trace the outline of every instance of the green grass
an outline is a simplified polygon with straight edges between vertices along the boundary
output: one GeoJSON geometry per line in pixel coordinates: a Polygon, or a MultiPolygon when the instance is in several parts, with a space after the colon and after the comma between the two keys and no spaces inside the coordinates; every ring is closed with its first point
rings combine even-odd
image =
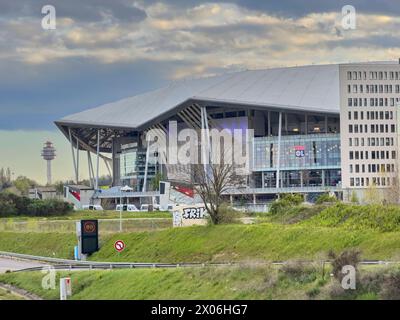
{"type": "Polygon", "coordinates": [[[60,277],[70,276],[72,281],[72,300],[86,300],[103,299],[107,300],[150,299],[178,300],[185,299],[197,300],[236,299],[347,299],[357,299],[372,300],[379,299],[386,284],[379,280],[393,272],[399,272],[399,267],[377,267],[373,268],[365,267],[359,269],[359,279],[356,290],[343,290],[337,280],[329,276],[329,269],[323,276],[321,267],[317,265],[300,266],[295,264],[295,269],[286,269],[269,265],[265,266],[245,265],[237,267],[159,269],[126,269],[122,270],[58,272],[56,276],[56,288],[47,290],[43,289],[41,285],[43,276],[41,272],[25,272],[4,274],[0,275],[0,282],[22,288],[46,299],[59,299],[59,290],[58,286],[60,277]]]}
{"type": "Polygon", "coordinates": [[[338,228],[338,227],[350,230],[376,230],[382,232],[396,232],[400,231],[400,206],[390,205],[359,205],[338,203],[323,210],[318,214],[307,220],[304,220],[301,224],[308,227],[320,226],[332,228],[338,228]]]}
{"type": "MultiPolygon", "coordinates": [[[[310,259],[319,258],[326,255],[329,250],[341,251],[347,248],[360,248],[364,259],[396,259],[400,257],[400,232],[380,232],[372,230],[348,230],[340,228],[313,227],[297,225],[264,224],[252,225],[241,225],[201,226],[178,228],[173,228],[157,231],[109,234],[101,234],[100,251],[91,256],[89,259],[103,261],[165,262],[177,263],[182,262],[202,262],[269,261],[293,259],[310,259]],[[122,239],[126,244],[126,249],[121,253],[117,253],[114,248],[115,241],[122,239]]],[[[34,233],[0,232],[0,250],[37,255],[73,258],[73,248],[76,244],[76,237],[74,233],[34,233]]]]}
{"type": "MultiPolygon", "coordinates": [[[[72,299],[165,299],[169,300],[192,299],[204,299],[208,300],[221,299],[267,299],[306,298],[305,292],[316,286],[314,279],[298,284],[278,276],[278,271],[268,267],[246,267],[244,268],[204,268],[160,269],[145,269],[102,271],[63,272],[57,274],[57,285],[59,282],[58,278],[62,276],[71,276],[73,292],[72,299]]],[[[46,299],[59,299],[59,287],[54,290],[44,290],[41,286],[42,273],[34,273],[16,273],[0,275],[0,282],[5,282],[32,292],[46,299]]]]}
{"type": "Polygon", "coordinates": [[[51,233],[22,233],[0,232],[0,251],[16,252],[19,253],[62,258],[73,258],[73,249],[76,244],[76,236],[73,234],[51,233]]]}
{"type": "Polygon", "coordinates": [[[237,225],[203,226],[170,229],[160,231],[113,235],[109,240],[104,242],[100,251],[94,254],[90,259],[106,261],[170,262],[197,262],[268,261],[294,259],[312,259],[325,255],[330,250],[341,251],[347,248],[360,248],[364,259],[388,259],[400,256],[400,248],[398,244],[400,240],[400,233],[382,233],[371,230],[344,230],[337,228],[310,227],[294,225],[260,224],[258,225],[237,225]],[[123,240],[126,244],[126,249],[121,253],[117,253],[113,246],[114,242],[119,239],[123,240]]]}
{"type": "Polygon", "coordinates": [[[0,288],[0,300],[23,300],[23,298],[21,296],[12,294],[12,293],[7,290],[0,288]]]}
{"type": "Polygon", "coordinates": [[[375,204],[376,205],[364,205],[348,204],[337,202],[339,203],[313,205],[313,206],[301,204],[296,206],[284,207],[277,214],[268,213],[264,215],[264,221],[282,224],[297,224],[308,227],[317,227],[340,228],[350,230],[375,230],[381,232],[396,232],[400,231],[400,206],[375,204]]]}
{"type": "MultiPolygon", "coordinates": [[[[99,211],[81,210],[79,211],[73,211],[69,214],[65,215],[45,217],[20,216],[0,218],[0,221],[3,220],[24,221],[29,220],[47,221],[62,220],[69,220],[92,219],[119,219],[120,212],[112,210],[99,211]]],[[[123,212],[122,214],[123,218],[172,218],[171,212],[153,211],[155,212],[123,212]]]]}

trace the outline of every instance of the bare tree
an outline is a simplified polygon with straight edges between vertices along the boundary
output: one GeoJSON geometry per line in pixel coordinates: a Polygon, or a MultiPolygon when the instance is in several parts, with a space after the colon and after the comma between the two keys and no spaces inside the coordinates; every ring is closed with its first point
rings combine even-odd
{"type": "Polygon", "coordinates": [[[392,182],[384,191],[383,199],[385,203],[392,204],[398,204],[400,199],[400,189],[399,182],[397,177],[396,177],[392,179],[392,182]]]}
{"type": "Polygon", "coordinates": [[[205,167],[201,165],[195,165],[193,168],[193,176],[195,183],[194,188],[201,198],[210,217],[213,224],[219,224],[222,220],[222,215],[220,211],[221,206],[224,202],[223,196],[225,192],[234,187],[237,188],[241,186],[245,183],[246,177],[245,175],[236,174],[235,166],[232,164],[210,164],[205,167]]]}

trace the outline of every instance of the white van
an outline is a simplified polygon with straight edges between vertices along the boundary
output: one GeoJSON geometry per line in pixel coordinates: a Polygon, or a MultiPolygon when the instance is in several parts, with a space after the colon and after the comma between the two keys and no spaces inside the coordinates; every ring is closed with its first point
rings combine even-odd
{"type": "Polygon", "coordinates": [[[147,204],[142,204],[140,208],[140,211],[147,212],[149,211],[149,205],[147,204]]]}
{"type": "Polygon", "coordinates": [[[84,210],[102,211],[104,211],[103,207],[100,205],[83,205],[82,208],[84,210]]]}
{"type": "Polygon", "coordinates": [[[121,205],[119,204],[117,205],[115,210],[117,211],[121,211],[121,207],[122,207],[122,211],[133,212],[137,212],[139,211],[135,205],[133,204],[125,204],[121,205]]]}

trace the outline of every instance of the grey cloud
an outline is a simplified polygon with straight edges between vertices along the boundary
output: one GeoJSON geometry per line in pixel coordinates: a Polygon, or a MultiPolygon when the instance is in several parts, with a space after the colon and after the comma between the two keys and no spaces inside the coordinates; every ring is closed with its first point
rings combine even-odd
{"type": "Polygon", "coordinates": [[[334,49],[339,47],[350,48],[369,48],[373,47],[386,48],[399,48],[400,44],[400,36],[386,35],[373,35],[368,37],[358,38],[346,38],[348,39],[343,38],[339,40],[328,41],[323,44],[329,49],[334,49]]]}
{"type": "Polygon", "coordinates": [[[56,13],[58,17],[66,17],[71,18],[77,21],[88,22],[96,22],[104,20],[104,16],[108,16],[114,20],[126,22],[136,22],[141,21],[147,17],[146,12],[132,5],[132,1],[124,0],[113,1],[103,0],[28,0],[12,1],[2,0],[0,3],[0,10],[3,18],[10,18],[37,17],[39,20],[42,16],[41,9],[44,5],[53,5],[56,9],[56,13]]]}

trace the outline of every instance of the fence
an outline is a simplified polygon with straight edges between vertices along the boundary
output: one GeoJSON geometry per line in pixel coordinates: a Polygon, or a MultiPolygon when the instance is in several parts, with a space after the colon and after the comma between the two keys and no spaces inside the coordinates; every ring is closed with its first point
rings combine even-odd
{"type": "MultiPolygon", "coordinates": [[[[29,219],[25,221],[22,221],[10,219],[0,219],[0,232],[40,232],[46,233],[50,232],[67,233],[75,232],[75,220],[45,220],[29,219]]],[[[172,218],[129,218],[127,219],[122,219],[122,228],[123,232],[131,232],[148,231],[165,229],[171,227],[172,227],[172,218]]],[[[119,227],[120,223],[119,219],[99,219],[99,230],[103,233],[114,233],[119,232],[119,227]]]]}

